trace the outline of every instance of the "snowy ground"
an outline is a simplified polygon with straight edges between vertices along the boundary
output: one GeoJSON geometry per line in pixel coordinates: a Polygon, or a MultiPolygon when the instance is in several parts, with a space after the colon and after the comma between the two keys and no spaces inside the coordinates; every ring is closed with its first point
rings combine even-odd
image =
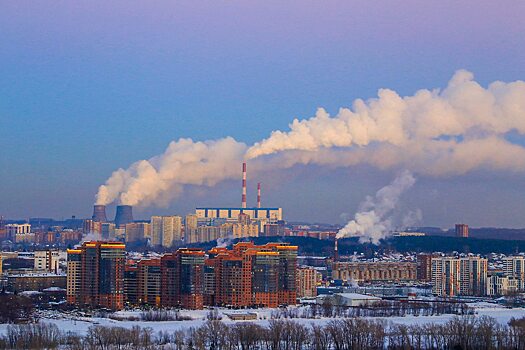
{"type": "MultiPolygon", "coordinates": [[[[51,312],[47,315],[41,318],[41,322],[56,324],[62,331],[70,331],[81,335],[86,333],[89,327],[94,325],[111,326],[117,326],[130,328],[136,325],[143,327],[150,327],[154,332],[163,331],[167,331],[172,332],[176,330],[185,329],[192,327],[197,327],[206,322],[206,316],[209,310],[204,310],[190,311],[180,311],[181,316],[190,316],[193,320],[181,321],[157,321],[153,322],[137,321],[121,321],[105,318],[99,318],[95,317],[91,318],[74,316],[51,312]]],[[[517,318],[525,317],[525,308],[519,308],[508,309],[495,304],[485,303],[477,303],[469,305],[475,307],[476,316],[486,315],[495,318],[499,323],[506,324],[512,317],[517,318]]],[[[404,324],[445,323],[454,316],[452,315],[442,315],[438,316],[415,316],[395,317],[381,318],[387,321],[399,324],[404,324]]],[[[267,325],[271,315],[272,309],[259,309],[255,310],[243,310],[243,312],[256,312],[258,319],[253,321],[231,321],[227,316],[223,315],[223,322],[230,324],[237,322],[254,322],[263,326],[267,325]]],[[[331,320],[331,318],[308,319],[296,318],[294,321],[306,324],[325,324],[331,320]]],[[[140,311],[121,311],[116,314],[123,317],[140,315],[140,311]]],[[[5,334],[8,325],[0,324],[0,334],[5,334]]],[[[219,309],[220,314],[232,312],[233,310],[219,309]]]]}

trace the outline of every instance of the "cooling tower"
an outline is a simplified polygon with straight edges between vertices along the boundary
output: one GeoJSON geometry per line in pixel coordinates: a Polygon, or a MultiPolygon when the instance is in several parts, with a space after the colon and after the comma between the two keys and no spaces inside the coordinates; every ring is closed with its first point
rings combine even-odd
{"type": "Polygon", "coordinates": [[[116,207],[115,226],[120,227],[128,223],[133,223],[132,206],[128,205],[120,205],[116,207]]]}
{"type": "Polygon", "coordinates": [[[93,215],[92,216],[92,220],[96,222],[107,222],[106,212],[105,209],[105,205],[94,205],[93,215]]]}

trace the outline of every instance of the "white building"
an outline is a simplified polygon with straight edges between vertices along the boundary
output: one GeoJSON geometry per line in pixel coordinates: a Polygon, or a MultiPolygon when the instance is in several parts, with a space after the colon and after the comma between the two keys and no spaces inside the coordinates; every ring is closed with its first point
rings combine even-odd
{"type": "Polygon", "coordinates": [[[514,277],[506,276],[499,274],[495,274],[487,277],[487,296],[501,296],[510,294],[518,292],[519,288],[519,280],[514,277]]]}
{"type": "Polygon", "coordinates": [[[349,307],[364,306],[372,304],[381,301],[382,299],[378,297],[363,294],[353,293],[336,293],[331,295],[320,295],[316,297],[316,304],[322,305],[328,301],[331,305],[336,306],[345,306],[349,307]]]}
{"type": "Polygon", "coordinates": [[[219,218],[228,220],[233,221],[237,221],[240,213],[249,215],[251,220],[263,220],[271,222],[275,222],[283,219],[282,208],[196,208],[195,213],[200,220],[207,219],[214,219],[219,218]]]}
{"type": "Polygon", "coordinates": [[[25,224],[8,224],[5,226],[7,234],[7,235],[11,240],[18,234],[26,234],[31,233],[31,225],[27,223],[25,224]]]}
{"type": "Polygon", "coordinates": [[[45,251],[35,251],[34,256],[34,271],[42,271],[53,272],[58,271],[59,263],[59,251],[54,251],[49,250],[45,251]]]}
{"type": "Polygon", "coordinates": [[[525,289],[525,256],[510,256],[503,259],[503,271],[505,276],[513,277],[518,280],[518,287],[520,291],[525,289]]]}
{"type": "Polygon", "coordinates": [[[161,245],[164,247],[170,247],[176,242],[182,240],[182,218],[179,216],[151,216],[151,241],[152,245],[156,246],[161,245]]]}

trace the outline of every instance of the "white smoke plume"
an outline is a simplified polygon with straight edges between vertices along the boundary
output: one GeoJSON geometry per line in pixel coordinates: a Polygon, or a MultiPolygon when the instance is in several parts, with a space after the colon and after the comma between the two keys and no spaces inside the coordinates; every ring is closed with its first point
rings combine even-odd
{"type": "Polygon", "coordinates": [[[127,170],[119,169],[113,173],[104,185],[100,186],[96,199],[96,204],[108,204],[116,200],[121,204],[132,205],[148,205],[152,203],[166,204],[182,192],[184,185],[199,185],[212,186],[221,181],[231,178],[239,178],[239,163],[242,159],[247,147],[244,143],[237,142],[231,136],[223,139],[203,142],[195,142],[190,139],[182,139],[171,142],[164,153],[148,160],[142,160],[132,164],[127,170]]]}
{"type": "Polygon", "coordinates": [[[417,210],[411,210],[407,213],[404,216],[402,220],[402,228],[404,229],[408,228],[413,227],[421,223],[423,219],[422,211],[419,209],[415,209],[417,210]]]}
{"type": "Polygon", "coordinates": [[[103,239],[100,233],[94,232],[89,232],[89,233],[83,236],[82,239],[79,244],[81,245],[82,243],[92,241],[102,241],[103,239]]]}
{"type": "Polygon", "coordinates": [[[378,244],[380,240],[386,238],[390,233],[392,229],[392,224],[390,216],[394,210],[402,194],[411,187],[416,181],[414,177],[410,172],[405,170],[390,184],[380,189],[374,197],[368,196],[360,206],[359,212],[355,214],[355,218],[346,224],[337,234],[337,239],[348,237],[359,237],[360,243],[370,242],[374,244],[378,244]]]}
{"type": "Polygon", "coordinates": [[[380,89],[377,97],[366,101],[359,99],[354,101],[351,108],[342,108],[333,118],[323,109],[319,109],[313,118],[293,121],[289,131],[273,131],[269,137],[256,143],[250,147],[229,137],[215,141],[195,142],[190,139],[181,139],[170,144],[164,153],[151,159],[138,161],[126,169],[119,169],[100,187],[97,196],[96,204],[108,204],[115,201],[131,205],[167,204],[181,193],[186,185],[212,186],[221,181],[240,177],[239,163],[248,159],[252,170],[276,169],[291,167],[297,164],[315,164],[334,167],[346,167],[362,163],[370,164],[381,169],[407,169],[419,174],[432,176],[459,175],[477,169],[521,172],[525,170],[525,147],[507,140],[510,133],[525,135],[525,81],[507,83],[495,81],[486,88],[477,83],[470,72],[459,70],[443,90],[419,90],[412,96],[403,97],[388,89],[380,89]]]}
{"type": "Polygon", "coordinates": [[[225,248],[233,244],[234,240],[234,239],[233,235],[229,235],[227,236],[218,238],[216,242],[216,246],[220,248],[225,248]]]}

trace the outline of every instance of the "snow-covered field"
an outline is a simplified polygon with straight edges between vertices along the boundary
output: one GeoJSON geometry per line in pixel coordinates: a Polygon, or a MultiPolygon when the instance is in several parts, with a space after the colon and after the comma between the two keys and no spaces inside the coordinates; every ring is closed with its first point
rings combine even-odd
{"type": "MultiPolygon", "coordinates": [[[[209,310],[199,310],[193,311],[188,310],[179,312],[181,316],[189,316],[192,320],[178,321],[156,321],[152,322],[140,321],[122,321],[105,318],[91,317],[93,318],[73,316],[52,312],[41,318],[41,322],[56,324],[62,331],[70,331],[82,335],[86,333],[89,327],[94,325],[109,326],[117,326],[129,328],[137,325],[143,327],[150,327],[154,332],[163,331],[168,331],[172,332],[176,330],[187,329],[193,327],[198,327],[206,322],[206,316],[209,310]]],[[[512,309],[504,308],[498,305],[487,303],[478,303],[469,305],[475,307],[476,316],[486,315],[495,318],[499,323],[505,324],[512,318],[518,318],[525,317],[525,308],[514,308],[512,309]]],[[[442,315],[438,316],[415,316],[395,317],[381,318],[387,321],[399,324],[405,324],[444,323],[451,319],[454,315],[442,315]]],[[[235,311],[224,309],[219,309],[219,314],[223,315],[222,321],[228,324],[232,324],[238,322],[253,322],[264,326],[268,324],[273,309],[244,310],[241,312],[253,312],[257,313],[257,320],[249,321],[232,321],[223,313],[230,313],[235,311]]],[[[318,324],[320,325],[328,323],[333,318],[321,318],[313,319],[295,318],[294,321],[309,325],[310,324],[318,324]]],[[[140,311],[122,311],[115,314],[120,317],[139,316],[140,311]]],[[[0,327],[0,334],[5,334],[8,325],[2,324],[0,327]]]]}

